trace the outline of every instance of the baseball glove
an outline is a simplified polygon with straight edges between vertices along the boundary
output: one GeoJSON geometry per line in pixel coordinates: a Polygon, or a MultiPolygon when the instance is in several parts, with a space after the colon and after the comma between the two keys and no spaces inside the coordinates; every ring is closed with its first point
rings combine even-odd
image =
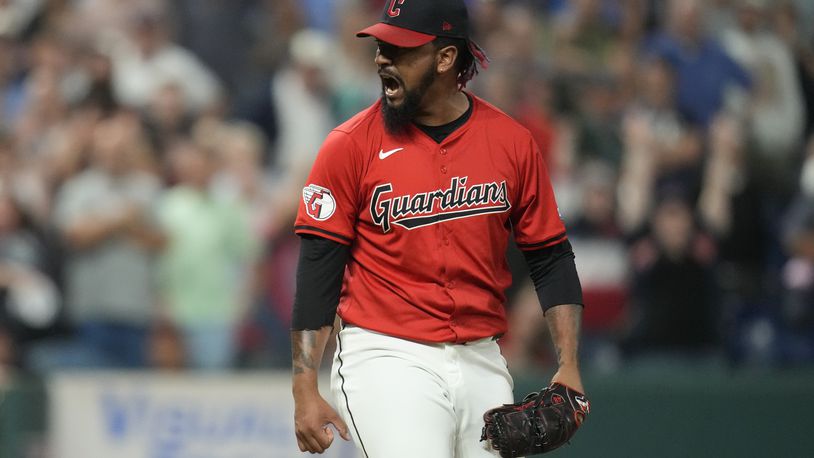
{"type": "Polygon", "coordinates": [[[554,383],[539,392],[533,392],[526,396],[522,402],[504,405],[487,411],[484,415],[485,424],[483,428],[481,440],[490,440],[493,448],[499,451],[502,458],[511,458],[544,453],[555,449],[568,442],[582,423],[589,412],[589,402],[583,394],[558,383],[554,383]]]}

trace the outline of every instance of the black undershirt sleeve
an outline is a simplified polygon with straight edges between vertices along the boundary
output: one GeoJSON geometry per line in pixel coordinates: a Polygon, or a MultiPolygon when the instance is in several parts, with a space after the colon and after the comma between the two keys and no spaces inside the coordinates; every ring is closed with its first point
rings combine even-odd
{"type": "Polygon", "coordinates": [[[339,300],[345,268],[349,255],[350,247],[321,237],[309,235],[302,235],[300,252],[296,278],[296,290],[292,316],[292,330],[317,330],[323,327],[333,325],[339,300]]]}
{"type": "Polygon", "coordinates": [[[541,306],[545,312],[552,307],[564,304],[575,304],[584,305],[582,291],[575,265],[573,249],[570,243],[567,239],[559,243],[545,248],[523,252],[527,262],[532,280],[541,306]]]}

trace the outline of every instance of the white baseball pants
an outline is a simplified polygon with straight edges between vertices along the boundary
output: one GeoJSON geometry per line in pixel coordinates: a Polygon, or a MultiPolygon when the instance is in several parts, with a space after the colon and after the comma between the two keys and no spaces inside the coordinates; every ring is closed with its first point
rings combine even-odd
{"type": "Polygon", "coordinates": [[[500,456],[485,442],[480,442],[483,413],[490,408],[513,402],[513,382],[496,341],[489,338],[463,344],[426,344],[393,337],[352,326],[345,326],[338,334],[331,376],[332,391],[338,411],[347,424],[355,442],[366,458],[471,458],[500,456]]]}

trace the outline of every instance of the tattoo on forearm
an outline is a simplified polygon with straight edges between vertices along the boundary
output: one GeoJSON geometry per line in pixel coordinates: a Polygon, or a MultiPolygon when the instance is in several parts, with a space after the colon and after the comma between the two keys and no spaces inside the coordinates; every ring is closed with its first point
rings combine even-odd
{"type": "Polygon", "coordinates": [[[562,365],[567,362],[577,362],[578,345],[581,323],[581,316],[582,308],[577,305],[562,305],[550,309],[546,314],[546,318],[554,347],[556,352],[558,365],[562,365]]]}
{"type": "Polygon", "coordinates": [[[560,345],[555,342],[555,348],[557,360],[557,365],[562,365],[563,360],[562,359],[562,349],[560,345]]]}
{"type": "Polygon", "coordinates": [[[295,334],[297,338],[293,339],[292,346],[292,350],[293,374],[301,374],[307,371],[313,371],[317,369],[318,362],[314,356],[317,340],[316,335],[318,331],[299,331],[295,334]]]}

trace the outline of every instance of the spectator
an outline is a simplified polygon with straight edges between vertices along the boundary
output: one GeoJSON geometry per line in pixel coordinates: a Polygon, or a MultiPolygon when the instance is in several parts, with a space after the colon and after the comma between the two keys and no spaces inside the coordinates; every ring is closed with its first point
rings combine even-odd
{"type": "MultiPolygon", "coordinates": [[[[285,230],[281,225],[289,223],[280,219],[276,211],[278,206],[273,190],[273,183],[261,166],[260,160],[266,145],[261,132],[250,123],[234,123],[221,126],[216,141],[220,169],[213,178],[212,189],[214,196],[240,209],[249,223],[250,236],[254,245],[259,247],[273,234],[278,234],[285,230]]],[[[286,346],[290,346],[290,339],[287,332],[290,321],[290,309],[269,297],[268,291],[274,278],[266,269],[267,258],[252,259],[246,272],[240,276],[244,279],[240,300],[249,308],[240,329],[240,348],[239,363],[265,367],[278,361],[288,363],[286,346]]]]}
{"type": "Polygon", "coordinates": [[[374,65],[371,55],[370,42],[365,40],[358,40],[355,36],[355,32],[362,29],[375,20],[363,6],[361,0],[343,0],[343,6],[339,8],[338,25],[339,31],[335,34],[338,41],[338,49],[336,68],[332,71],[334,92],[334,114],[337,122],[343,122],[375,101],[380,91],[380,83],[376,75],[370,70],[374,65]]]}
{"type": "Polygon", "coordinates": [[[14,338],[4,329],[0,329],[0,384],[8,384],[14,369],[15,359],[14,338]]]}
{"type": "Polygon", "coordinates": [[[308,171],[319,149],[321,141],[335,125],[332,111],[333,89],[331,85],[332,64],[336,51],[330,38],[322,32],[306,29],[296,32],[289,46],[291,60],[275,75],[272,85],[279,125],[279,136],[275,145],[276,161],[273,170],[277,200],[280,204],[276,207],[279,232],[270,234],[269,253],[265,262],[269,267],[268,292],[277,307],[288,310],[293,306],[295,269],[299,248],[299,238],[290,231],[308,171]]]}
{"type": "Polygon", "coordinates": [[[144,122],[150,135],[151,140],[157,151],[163,152],[175,142],[190,134],[194,119],[185,103],[183,88],[177,83],[167,83],[156,90],[144,112],[144,122]]]}
{"type": "Polygon", "coordinates": [[[805,118],[802,94],[791,50],[767,28],[768,10],[768,0],[738,0],[736,4],[737,20],[735,26],[722,33],[722,43],[729,55],[753,76],[753,92],[746,116],[747,124],[746,139],[756,161],[755,169],[761,171],[759,178],[764,182],[764,191],[790,195],[797,174],[795,162],[799,160],[798,153],[802,143],[805,118]]]}
{"type": "MultiPolygon", "coordinates": [[[[243,75],[247,83],[234,92],[232,113],[235,117],[252,122],[261,129],[272,144],[277,144],[280,130],[280,122],[277,110],[277,96],[273,87],[274,76],[287,60],[289,44],[292,37],[304,26],[304,14],[296,0],[260,0],[253,2],[246,26],[253,39],[248,51],[250,61],[249,76],[243,75]]],[[[275,150],[270,148],[262,162],[266,167],[276,162],[275,150]]]]}
{"type": "MultiPolygon", "coordinates": [[[[54,194],[70,179],[82,171],[89,161],[94,142],[96,130],[103,116],[100,110],[90,105],[76,108],[49,131],[42,135],[41,155],[28,154],[26,165],[39,174],[47,190],[46,202],[52,212],[54,194]]],[[[25,153],[21,151],[19,156],[26,157],[25,153]]]]}
{"type": "Polygon", "coordinates": [[[219,80],[223,81],[228,91],[234,93],[241,90],[242,86],[252,83],[251,54],[252,40],[256,38],[251,27],[256,1],[250,0],[212,0],[205,2],[194,0],[178,0],[167,3],[177,28],[178,43],[186,47],[214,71],[219,80]]]}
{"type": "MultiPolygon", "coordinates": [[[[752,83],[749,74],[741,67],[722,49],[721,45],[704,30],[702,21],[703,5],[699,0],[671,0],[668,5],[667,26],[666,31],[655,36],[647,46],[647,52],[667,60],[675,69],[677,80],[676,96],[678,109],[689,122],[706,128],[715,116],[723,109],[727,108],[727,94],[729,89],[736,88],[749,89],[752,83]],[[704,78],[697,77],[704,74],[704,78]]],[[[742,109],[734,106],[735,110],[742,109]]]]}
{"type": "Polygon", "coordinates": [[[21,57],[18,44],[6,36],[0,34],[0,128],[10,131],[20,113],[24,108],[24,80],[20,63],[21,57]]]}
{"type": "Polygon", "coordinates": [[[154,255],[163,245],[164,237],[157,227],[155,208],[160,193],[159,180],[142,169],[145,141],[137,119],[130,114],[121,113],[99,124],[94,133],[91,167],[68,180],[60,191],[53,217],[67,245],[66,284],[68,313],[77,329],[77,343],[71,347],[57,348],[55,354],[45,354],[44,369],[51,365],[76,365],[96,367],[143,367],[146,362],[146,340],[154,313],[154,255]]]}
{"type": "Polygon", "coordinates": [[[576,145],[579,161],[585,161],[595,159],[604,161],[617,167],[621,161],[622,147],[618,125],[618,82],[606,75],[593,75],[574,85],[583,96],[579,97],[577,108],[576,124],[577,130],[576,145]]]}
{"type": "Polygon", "coordinates": [[[580,170],[579,179],[582,195],[580,212],[569,225],[569,237],[575,246],[582,246],[584,255],[577,264],[586,300],[594,310],[590,311],[586,308],[586,315],[596,313],[603,317],[589,324],[598,327],[613,326],[614,314],[617,321],[626,301],[626,285],[629,268],[622,230],[619,226],[616,217],[616,201],[615,197],[616,177],[612,168],[607,164],[596,161],[584,165],[580,170]]]}
{"type": "Polygon", "coordinates": [[[55,329],[61,306],[60,295],[52,276],[48,247],[44,238],[14,199],[7,189],[1,189],[0,194],[0,373],[3,365],[26,366],[26,350],[31,343],[46,336],[55,329]]]}
{"type": "Polygon", "coordinates": [[[0,2],[0,35],[13,36],[21,35],[37,15],[44,2],[41,0],[22,0],[20,1],[6,1],[0,2]]]}
{"type": "Polygon", "coordinates": [[[245,212],[233,202],[212,196],[210,187],[215,165],[212,153],[193,143],[187,141],[178,143],[171,148],[169,157],[176,185],[165,194],[159,203],[159,220],[167,235],[166,249],[160,260],[160,284],[164,315],[180,331],[186,350],[188,365],[194,368],[211,370],[229,368],[234,362],[236,347],[236,326],[245,313],[246,304],[241,302],[241,294],[248,265],[254,258],[257,243],[251,234],[245,212]]]}
{"type": "Polygon", "coordinates": [[[291,61],[276,74],[272,84],[280,128],[280,132],[276,147],[276,162],[274,169],[279,176],[289,180],[299,195],[300,187],[319,148],[321,139],[331,130],[334,122],[331,112],[332,91],[329,75],[332,70],[331,63],[336,53],[330,38],[319,32],[311,30],[299,31],[292,39],[289,50],[291,61]]]}
{"type": "Polygon", "coordinates": [[[260,130],[248,123],[235,122],[222,126],[217,135],[215,147],[219,166],[212,183],[212,190],[217,198],[231,202],[245,212],[245,216],[249,222],[253,240],[258,244],[272,232],[277,223],[275,213],[272,181],[262,167],[261,159],[268,145],[260,130]]]}
{"type": "Polygon", "coordinates": [[[607,72],[615,53],[618,52],[620,43],[617,28],[620,11],[617,4],[613,6],[600,0],[575,0],[568,3],[568,8],[555,17],[553,32],[554,38],[552,50],[557,68],[566,75],[579,76],[586,76],[601,72],[607,72]]]}
{"type": "Polygon", "coordinates": [[[703,187],[699,201],[699,215],[705,227],[718,241],[720,261],[719,270],[726,279],[723,283],[733,290],[754,298],[760,289],[765,269],[765,248],[768,244],[766,226],[762,221],[762,211],[760,193],[747,160],[744,144],[745,140],[738,122],[730,117],[719,117],[711,127],[709,153],[703,187]]]}
{"type": "Polygon", "coordinates": [[[787,361],[792,362],[802,362],[814,360],[814,135],[808,141],[808,152],[803,168],[800,185],[801,191],[796,197],[785,219],[784,241],[790,258],[784,266],[782,274],[784,291],[782,313],[783,323],[788,332],[788,338],[784,345],[787,361]]]}
{"type": "Polygon", "coordinates": [[[524,280],[513,295],[511,312],[508,316],[511,331],[500,341],[501,352],[514,370],[531,370],[548,365],[555,364],[555,356],[547,343],[550,339],[544,316],[540,312],[539,303],[533,285],[530,280],[524,280]]]}
{"type": "Polygon", "coordinates": [[[161,7],[165,4],[165,0],[76,0],[59,8],[61,2],[50,2],[58,5],[56,9],[62,9],[70,16],[68,27],[73,28],[72,32],[79,35],[80,40],[88,43],[109,44],[125,39],[129,28],[132,24],[132,19],[144,10],[157,11],[162,11],[161,7]]]}
{"type": "Polygon", "coordinates": [[[637,97],[628,109],[629,116],[641,116],[651,133],[650,152],[660,164],[659,171],[665,173],[689,167],[700,167],[701,157],[701,147],[687,148],[689,143],[696,144],[693,130],[679,112],[676,103],[676,74],[669,62],[659,59],[648,59],[641,63],[638,84],[639,89],[637,97]]]}
{"type": "Polygon", "coordinates": [[[569,239],[574,247],[580,254],[575,260],[581,283],[586,307],[583,314],[584,353],[589,365],[602,370],[613,370],[619,362],[619,351],[616,344],[627,327],[630,274],[630,262],[622,231],[616,219],[616,203],[615,199],[616,175],[610,164],[594,161],[583,165],[578,175],[579,187],[582,191],[580,213],[568,225],[569,239]]]}
{"type": "Polygon", "coordinates": [[[13,137],[6,134],[0,128],[0,188],[2,192],[13,196],[16,205],[20,206],[23,212],[38,225],[45,225],[50,211],[50,204],[48,192],[41,168],[36,161],[23,161],[13,142],[13,137]]]}
{"type": "Polygon", "coordinates": [[[85,78],[86,78],[84,94],[79,98],[79,103],[86,107],[92,107],[97,109],[105,115],[112,115],[118,107],[118,103],[115,97],[113,87],[112,62],[108,56],[96,49],[84,49],[81,63],[85,78]]]}
{"type": "Polygon", "coordinates": [[[801,88],[806,116],[804,121],[806,138],[814,132],[814,38],[810,25],[805,21],[800,19],[807,17],[806,12],[810,13],[811,8],[810,4],[804,9],[802,2],[782,1],[774,12],[773,21],[774,25],[773,29],[778,38],[784,43],[787,49],[791,51],[795,69],[796,76],[801,88]]]}
{"type": "Polygon", "coordinates": [[[814,238],[814,219],[809,205],[805,210],[805,215],[799,215],[801,224],[797,227],[794,235],[793,244],[790,248],[790,259],[783,269],[783,277],[784,295],[781,313],[785,339],[780,346],[781,360],[787,363],[803,363],[812,361],[814,357],[814,264],[812,260],[812,242],[814,238]]]}
{"type": "Polygon", "coordinates": [[[25,79],[21,103],[24,107],[15,121],[13,127],[16,138],[16,146],[25,154],[42,154],[45,137],[67,117],[71,95],[66,88],[68,67],[69,63],[67,59],[68,47],[54,36],[41,36],[32,44],[33,64],[25,79]]]}
{"type": "Polygon", "coordinates": [[[706,357],[717,348],[719,324],[715,283],[711,275],[714,247],[709,239],[695,226],[692,208],[683,197],[668,194],[659,201],[654,210],[650,233],[637,241],[631,249],[631,260],[634,271],[632,286],[633,295],[632,328],[624,343],[626,352],[630,356],[653,354],[673,354],[681,356],[706,357]]]}
{"type": "Polygon", "coordinates": [[[111,50],[114,70],[114,87],[118,100],[124,105],[139,109],[145,108],[161,88],[173,83],[184,90],[184,106],[195,112],[214,109],[220,101],[220,87],[213,74],[190,52],[170,41],[168,28],[164,18],[156,11],[144,10],[131,19],[129,27],[131,41],[122,43],[120,47],[111,50]]]}
{"type": "Polygon", "coordinates": [[[623,143],[624,149],[619,186],[619,219],[622,229],[629,234],[642,230],[653,206],[653,199],[657,191],[665,187],[680,188],[683,193],[694,201],[700,181],[702,146],[700,134],[685,122],[678,110],[675,99],[675,77],[671,66],[659,58],[643,62],[639,85],[640,90],[635,102],[629,106],[623,121],[623,143]]]}
{"type": "Polygon", "coordinates": [[[525,81],[521,86],[521,96],[514,111],[515,118],[530,131],[540,149],[547,166],[556,176],[558,169],[554,152],[557,137],[557,127],[555,123],[555,112],[552,87],[543,71],[528,71],[525,81]]]}

